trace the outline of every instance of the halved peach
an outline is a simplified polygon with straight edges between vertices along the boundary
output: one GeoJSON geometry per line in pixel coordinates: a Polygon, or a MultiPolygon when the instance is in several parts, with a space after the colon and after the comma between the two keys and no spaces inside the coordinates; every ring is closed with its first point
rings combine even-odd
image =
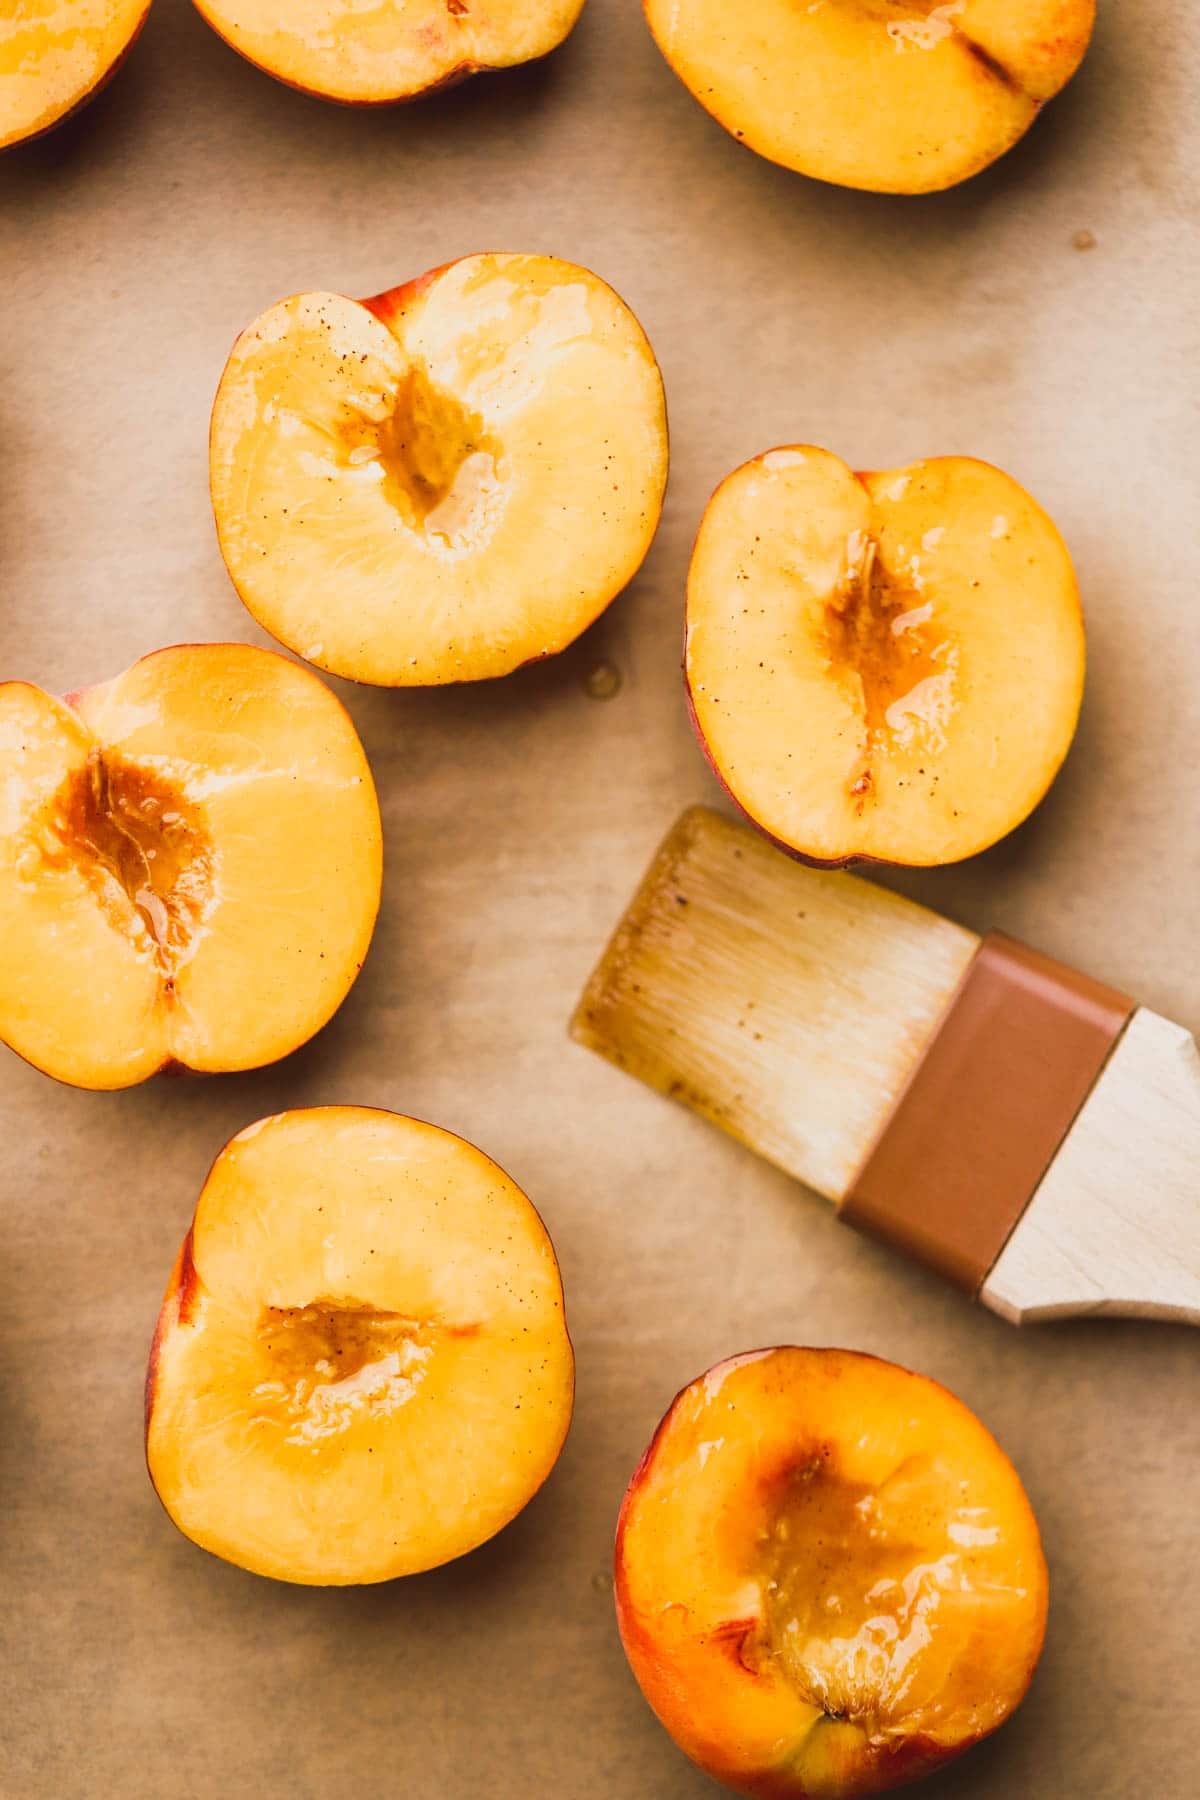
{"type": "Polygon", "coordinates": [[[978,172],[1008,150],[1028,129],[1044,102],[1059,92],[1080,65],[1094,28],[1095,0],[746,0],[734,8],[719,0],[644,0],[646,16],[667,62],[702,105],[737,139],[772,161],[827,182],[875,191],[917,193],[946,188],[978,172]]]}
{"type": "Polygon", "coordinates": [[[225,1147],[209,1174],[163,1303],[146,1380],[146,1442],[150,1477],[169,1515],[187,1536],[214,1553],[265,1576],[317,1585],[375,1582],[423,1570],[462,1555],[500,1530],[538,1490],[558,1458],[573,1408],[573,1361],[555,1252],[541,1220],[520,1188],[480,1151],[445,1130],[385,1111],[337,1106],[284,1113],[248,1126],[225,1147]]]}
{"type": "Polygon", "coordinates": [[[667,434],[661,378],[650,345],[632,313],[603,281],[580,267],[540,255],[494,254],[467,257],[363,303],[330,293],[301,294],[272,307],[238,338],[216,395],[211,432],[211,487],[221,549],[238,593],[260,624],[292,649],[330,672],[379,685],[423,685],[498,676],[564,648],[595,619],[637,572],[659,519],[667,469],[667,434]]]}
{"type": "Polygon", "coordinates": [[[80,1087],[128,1087],[170,1064],[203,1071],[244,1069],[272,1061],[296,1048],[324,1024],[345,997],[367,953],[381,893],[381,837],[378,804],[362,746],[342,705],[314,674],[276,653],[242,645],[184,645],[147,655],[116,679],[61,700],[24,681],[0,684],[0,1019],[0,1038],[44,1072],[80,1087]]]}
{"type": "Polygon", "coordinates": [[[690,1384],[674,1401],[630,1483],[620,1515],[616,1547],[616,1602],[623,1645],[646,1698],[678,1745],[703,1768],[741,1793],[769,1800],[836,1800],[883,1791],[925,1773],[998,1728],[1023,1698],[1040,1655],[1049,1587],[1037,1524],[1015,1469],[979,1420],[939,1384],[872,1357],[843,1350],[784,1347],[733,1357],[690,1384]]]}
{"type": "Polygon", "coordinates": [[[745,814],[782,845],[813,864],[838,865],[858,858],[907,865],[946,864],[985,849],[1019,824],[1045,794],[1071,745],[1082,697],[1086,648],[1078,588],[1068,551],[1050,518],[1014,480],[987,464],[965,457],[936,458],[884,473],[856,474],[826,450],[798,446],[772,450],[743,465],[719,486],[703,517],[688,575],[685,668],[694,722],[714,769],[745,814]]]}
{"type": "Polygon", "coordinates": [[[51,129],[97,93],[118,69],[144,25],[151,0],[18,0],[0,9],[0,150],[51,129]]]}
{"type": "Polygon", "coordinates": [[[433,89],[452,85],[474,74],[512,66],[548,55],[568,36],[582,8],[583,0],[480,0],[385,0],[365,7],[360,0],[194,0],[200,13],[233,48],[274,78],[308,93],[351,105],[379,105],[411,100],[433,89]]]}

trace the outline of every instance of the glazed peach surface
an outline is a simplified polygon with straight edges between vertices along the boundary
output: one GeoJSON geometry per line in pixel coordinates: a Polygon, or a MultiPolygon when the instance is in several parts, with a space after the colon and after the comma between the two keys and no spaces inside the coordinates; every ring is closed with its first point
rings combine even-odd
{"type": "Polygon", "coordinates": [[[948,863],[984,849],[1024,820],[1045,793],[1071,745],[1082,697],[1086,648],[1078,588],[1068,551],[1049,516],[1012,478],[966,456],[937,458],[881,473],[858,474],[822,449],[794,445],[757,456],[722,482],[705,511],[688,574],[685,668],[694,721],[714,769],[747,816],[785,847],[815,864],[838,864],[860,858],[915,866],[948,863]]]}
{"type": "Polygon", "coordinates": [[[311,1585],[373,1582],[424,1570],[461,1555],[491,1537],[523,1507],[553,1468],[569,1425],[573,1392],[573,1363],[554,1248],[529,1199],[483,1153],[444,1130],[387,1112],[340,1106],[285,1113],[243,1129],[222,1151],[207,1180],[162,1306],[146,1381],[146,1454],[153,1483],[171,1519],[197,1544],[256,1573],[311,1585]]]}
{"type": "Polygon", "coordinates": [[[385,685],[424,685],[497,676],[562,649],[590,624],[637,571],[655,534],[666,480],[667,440],[662,378],[641,326],[612,290],[585,269],[542,255],[492,254],[467,257],[365,302],[329,293],[300,294],[271,308],[238,338],[219,387],[211,430],[211,487],[220,543],[230,574],[246,606],[269,632],[310,661],[342,676],[385,685]]]}
{"type": "Polygon", "coordinates": [[[1091,40],[1096,0],[748,0],[733,8],[718,0],[645,0],[646,15],[660,48],[677,75],[712,115],[740,141],[770,160],[832,183],[879,191],[917,193],[948,187],[973,175],[1010,148],[1026,131],[1040,109],[1074,74],[1091,40]]]}
{"type": "Polygon", "coordinates": [[[686,1387],[667,1413],[628,1488],[616,1536],[616,1597],[621,1636],[634,1673],[663,1724],[690,1758],[739,1792],[769,1800],[829,1800],[881,1791],[917,1778],[997,1728],[1022,1700],[1039,1657],[1047,1611],[1047,1575],[1036,1522],[1015,1469],[988,1432],[963,1404],[934,1382],[872,1357],[848,1351],[784,1347],[734,1357],[686,1387]]]}
{"type": "Polygon", "coordinates": [[[381,832],[375,791],[362,747],[343,707],[317,676],[276,653],[242,645],[178,646],[148,655],[112,681],[59,699],[24,681],[0,686],[0,1038],[43,1071],[82,1088],[121,1088],[140,1081],[169,1064],[210,1072],[254,1067],[293,1051],[328,1019],[352,985],[369,945],[381,891],[381,832]]]}
{"type": "Polygon", "coordinates": [[[0,9],[0,149],[50,129],[95,93],[116,70],[139,33],[148,11],[150,0],[11,0],[0,9]]]}
{"type": "Polygon", "coordinates": [[[385,104],[411,99],[479,72],[511,66],[547,55],[569,34],[584,0],[392,0],[357,0],[195,0],[200,13],[239,53],[285,83],[332,100],[361,105],[385,104]]]}

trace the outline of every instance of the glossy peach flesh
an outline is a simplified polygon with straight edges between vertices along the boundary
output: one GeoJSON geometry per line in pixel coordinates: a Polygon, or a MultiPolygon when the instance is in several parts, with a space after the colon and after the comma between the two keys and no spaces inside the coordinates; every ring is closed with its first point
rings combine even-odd
{"type": "Polygon", "coordinates": [[[809,176],[861,189],[912,194],[940,190],[973,176],[1013,146],[1079,66],[1092,32],[1096,0],[873,0],[750,0],[732,9],[722,0],[643,0],[650,27],[667,61],[698,101],[746,147],[809,176]]]}
{"type": "Polygon", "coordinates": [[[845,1797],[881,1791],[912,1779],[995,1729],[1021,1700],[1037,1659],[1045,1620],[1045,1572],[1035,1523],[1012,1467],[976,1419],[934,1383],[850,1352],[784,1349],[737,1358],[712,1370],[679,1395],[629,1487],[618,1531],[615,1584],[622,1637],[636,1676],[663,1723],[693,1760],[741,1793],[781,1800],[845,1797]]]}
{"type": "Polygon", "coordinates": [[[834,1451],[824,1443],[784,1476],[760,1538],[759,1565],[762,1600],[762,1641],[796,1691],[831,1718],[860,1724],[872,1740],[904,1728],[904,1695],[917,1658],[931,1649],[925,1620],[937,1610],[943,1585],[958,1576],[919,1541],[912,1520],[884,1523],[886,1508],[873,1485],[850,1481],[838,1471],[834,1451]]]}
{"type": "Polygon", "coordinates": [[[11,2],[0,10],[0,149],[36,138],[63,122],[105,87],[125,61],[145,22],[150,0],[40,0],[11,2]]]}
{"type": "Polygon", "coordinates": [[[165,1297],[148,1367],[146,1393],[147,1452],[152,1479],[171,1517],[196,1543],[258,1573],[316,1585],[388,1580],[459,1556],[501,1528],[541,1485],[557,1456],[570,1418],[573,1365],[553,1247],[527,1198],[480,1152],[432,1126],[367,1109],[336,1107],[273,1116],[244,1129],[215,1163],[165,1297]]]}
{"type": "Polygon", "coordinates": [[[153,770],[96,747],[83,766],[70,772],[31,827],[48,873],[72,863],[79,867],[117,929],[128,928],[131,903],[152,939],[157,960],[167,977],[203,917],[213,889],[214,851],[208,831],[181,793],[153,770]]]}
{"type": "Polygon", "coordinates": [[[856,532],[848,547],[846,575],[826,607],[823,641],[832,674],[851,689],[862,712],[865,740],[861,759],[845,773],[845,784],[859,814],[875,795],[875,757],[889,755],[894,733],[904,730],[906,722],[948,705],[959,654],[954,634],[929,624],[933,606],[916,586],[909,571],[885,564],[881,540],[856,532]]]}
{"type": "Polygon", "coordinates": [[[470,523],[483,489],[496,483],[502,451],[498,442],[487,430],[481,415],[465,407],[452,393],[434,384],[424,368],[414,365],[403,379],[392,408],[373,435],[350,449],[350,464],[378,459],[384,473],[384,491],[407,523],[451,544],[471,541],[470,523]]]}
{"type": "Polygon", "coordinates": [[[715,771],[737,804],[768,836],[805,861],[832,867],[857,859],[927,866],[973,855],[1016,826],[1041,799],[1071,744],[1082,694],[1086,650],[1078,588],[1066,545],[1036,501],[1003,472],[964,456],[930,459],[901,470],[854,474],[841,460],[811,446],[787,446],[761,454],[725,479],[706,508],[689,569],[685,671],[693,723],[715,771]]]}
{"type": "Polygon", "coordinates": [[[75,1086],[125,1088],[170,1065],[211,1071],[259,1065],[297,1047],[331,1015],[362,964],[378,902],[381,857],[377,801],[361,745],[342,706],[318,680],[283,657],[244,645],[181,645],[146,656],[117,678],[59,699],[26,682],[0,683],[0,758],[10,779],[0,783],[0,1036],[35,1066],[75,1086]]]}
{"type": "Polygon", "coordinates": [[[210,450],[212,497],[222,551],[239,594],[259,622],[301,655],[336,674],[386,685],[425,685],[498,676],[562,649],[612,600],[641,564],[657,522],[666,475],[667,445],[661,378],[641,328],[619,298],[587,270],[544,256],[502,253],[467,257],[360,303],[329,292],[294,296],[263,313],[235,344],[214,405],[210,450]]]}
{"type": "Polygon", "coordinates": [[[361,0],[286,0],[195,0],[199,10],[217,32],[240,54],[288,86],[344,104],[371,107],[407,102],[457,83],[478,72],[509,67],[547,55],[565,38],[574,23],[583,0],[526,0],[518,7],[509,0],[411,0],[364,6],[361,0]]]}

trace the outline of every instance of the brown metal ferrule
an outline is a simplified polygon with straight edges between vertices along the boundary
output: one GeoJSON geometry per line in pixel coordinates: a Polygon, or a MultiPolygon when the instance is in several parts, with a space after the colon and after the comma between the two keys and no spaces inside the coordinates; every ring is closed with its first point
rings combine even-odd
{"type": "Polygon", "coordinates": [[[838,1211],[848,1222],[905,1250],[971,1293],[977,1295],[1068,1132],[1134,1010],[1130,999],[995,932],[983,939],[944,1015],[838,1211]]]}

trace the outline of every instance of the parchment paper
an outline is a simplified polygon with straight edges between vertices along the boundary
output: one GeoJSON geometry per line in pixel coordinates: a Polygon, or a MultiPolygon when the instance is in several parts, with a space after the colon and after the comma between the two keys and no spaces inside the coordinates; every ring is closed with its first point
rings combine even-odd
{"type": "Polygon", "coordinates": [[[853,195],[768,167],[711,123],[665,67],[632,0],[590,0],[573,40],[544,66],[486,79],[399,112],[352,113],[289,92],[235,57],[183,0],[157,0],[143,40],[109,90],[74,122],[0,165],[0,670],[64,692],[170,641],[261,638],[222,572],[207,505],[206,434],[210,401],[232,338],[266,303],[305,287],[369,294],[471,249],[546,249],[594,267],[630,301],[655,343],[667,383],[675,448],[667,515],[641,578],[575,650],[501,685],[406,694],[341,687],[376,770],[388,834],[385,902],[369,964],[337,1018],[311,1046],[261,1074],[155,1083],[118,1095],[76,1093],[0,1051],[0,1686],[0,1793],[31,1800],[322,1800],[360,1793],[423,1800],[692,1800],[717,1791],[661,1733],[624,1666],[607,1588],[619,1496],[654,1424],[678,1387],[724,1353],[783,1340],[864,1347],[942,1378],[983,1415],[1020,1466],[1043,1525],[1054,1580],[1049,1644],[1030,1699],[1006,1731],[925,1789],[931,1800],[1183,1800],[1196,1792],[1200,1338],[1183,1328],[1093,1323],[1017,1331],[833,1221],[827,1208],[715,1132],[565,1041],[578,989],[658,838],[684,804],[716,793],[686,720],[678,671],[685,564],[704,499],[728,469],[772,443],[816,440],[864,468],[964,450],[1008,468],[1050,508],[1075,552],[1089,615],[1091,663],[1083,725],[1067,769],[1034,821],[994,852],[959,869],[896,879],[902,888],[979,929],[997,924],[1198,1026],[1196,729],[1200,642],[1194,550],[1198,23],[1169,0],[1107,0],[1086,69],[1013,154],[959,191],[918,202],[853,195]],[[501,1539],[445,1571],[372,1590],[320,1592],[269,1584],[208,1557],[177,1535],[151,1492],[141,1457],[141,1381],[160,1295],[209,1162],[232,1132],[269,1111],[332,1100],[388,1105],[462,1131],[510,1169],[545,1215],[561,1256],[580,1374],[576,1424],[551,1484],[501,1539]],[[616,697],[590,699],[585,682],[600,663],[621,672],[616,697]]]}

